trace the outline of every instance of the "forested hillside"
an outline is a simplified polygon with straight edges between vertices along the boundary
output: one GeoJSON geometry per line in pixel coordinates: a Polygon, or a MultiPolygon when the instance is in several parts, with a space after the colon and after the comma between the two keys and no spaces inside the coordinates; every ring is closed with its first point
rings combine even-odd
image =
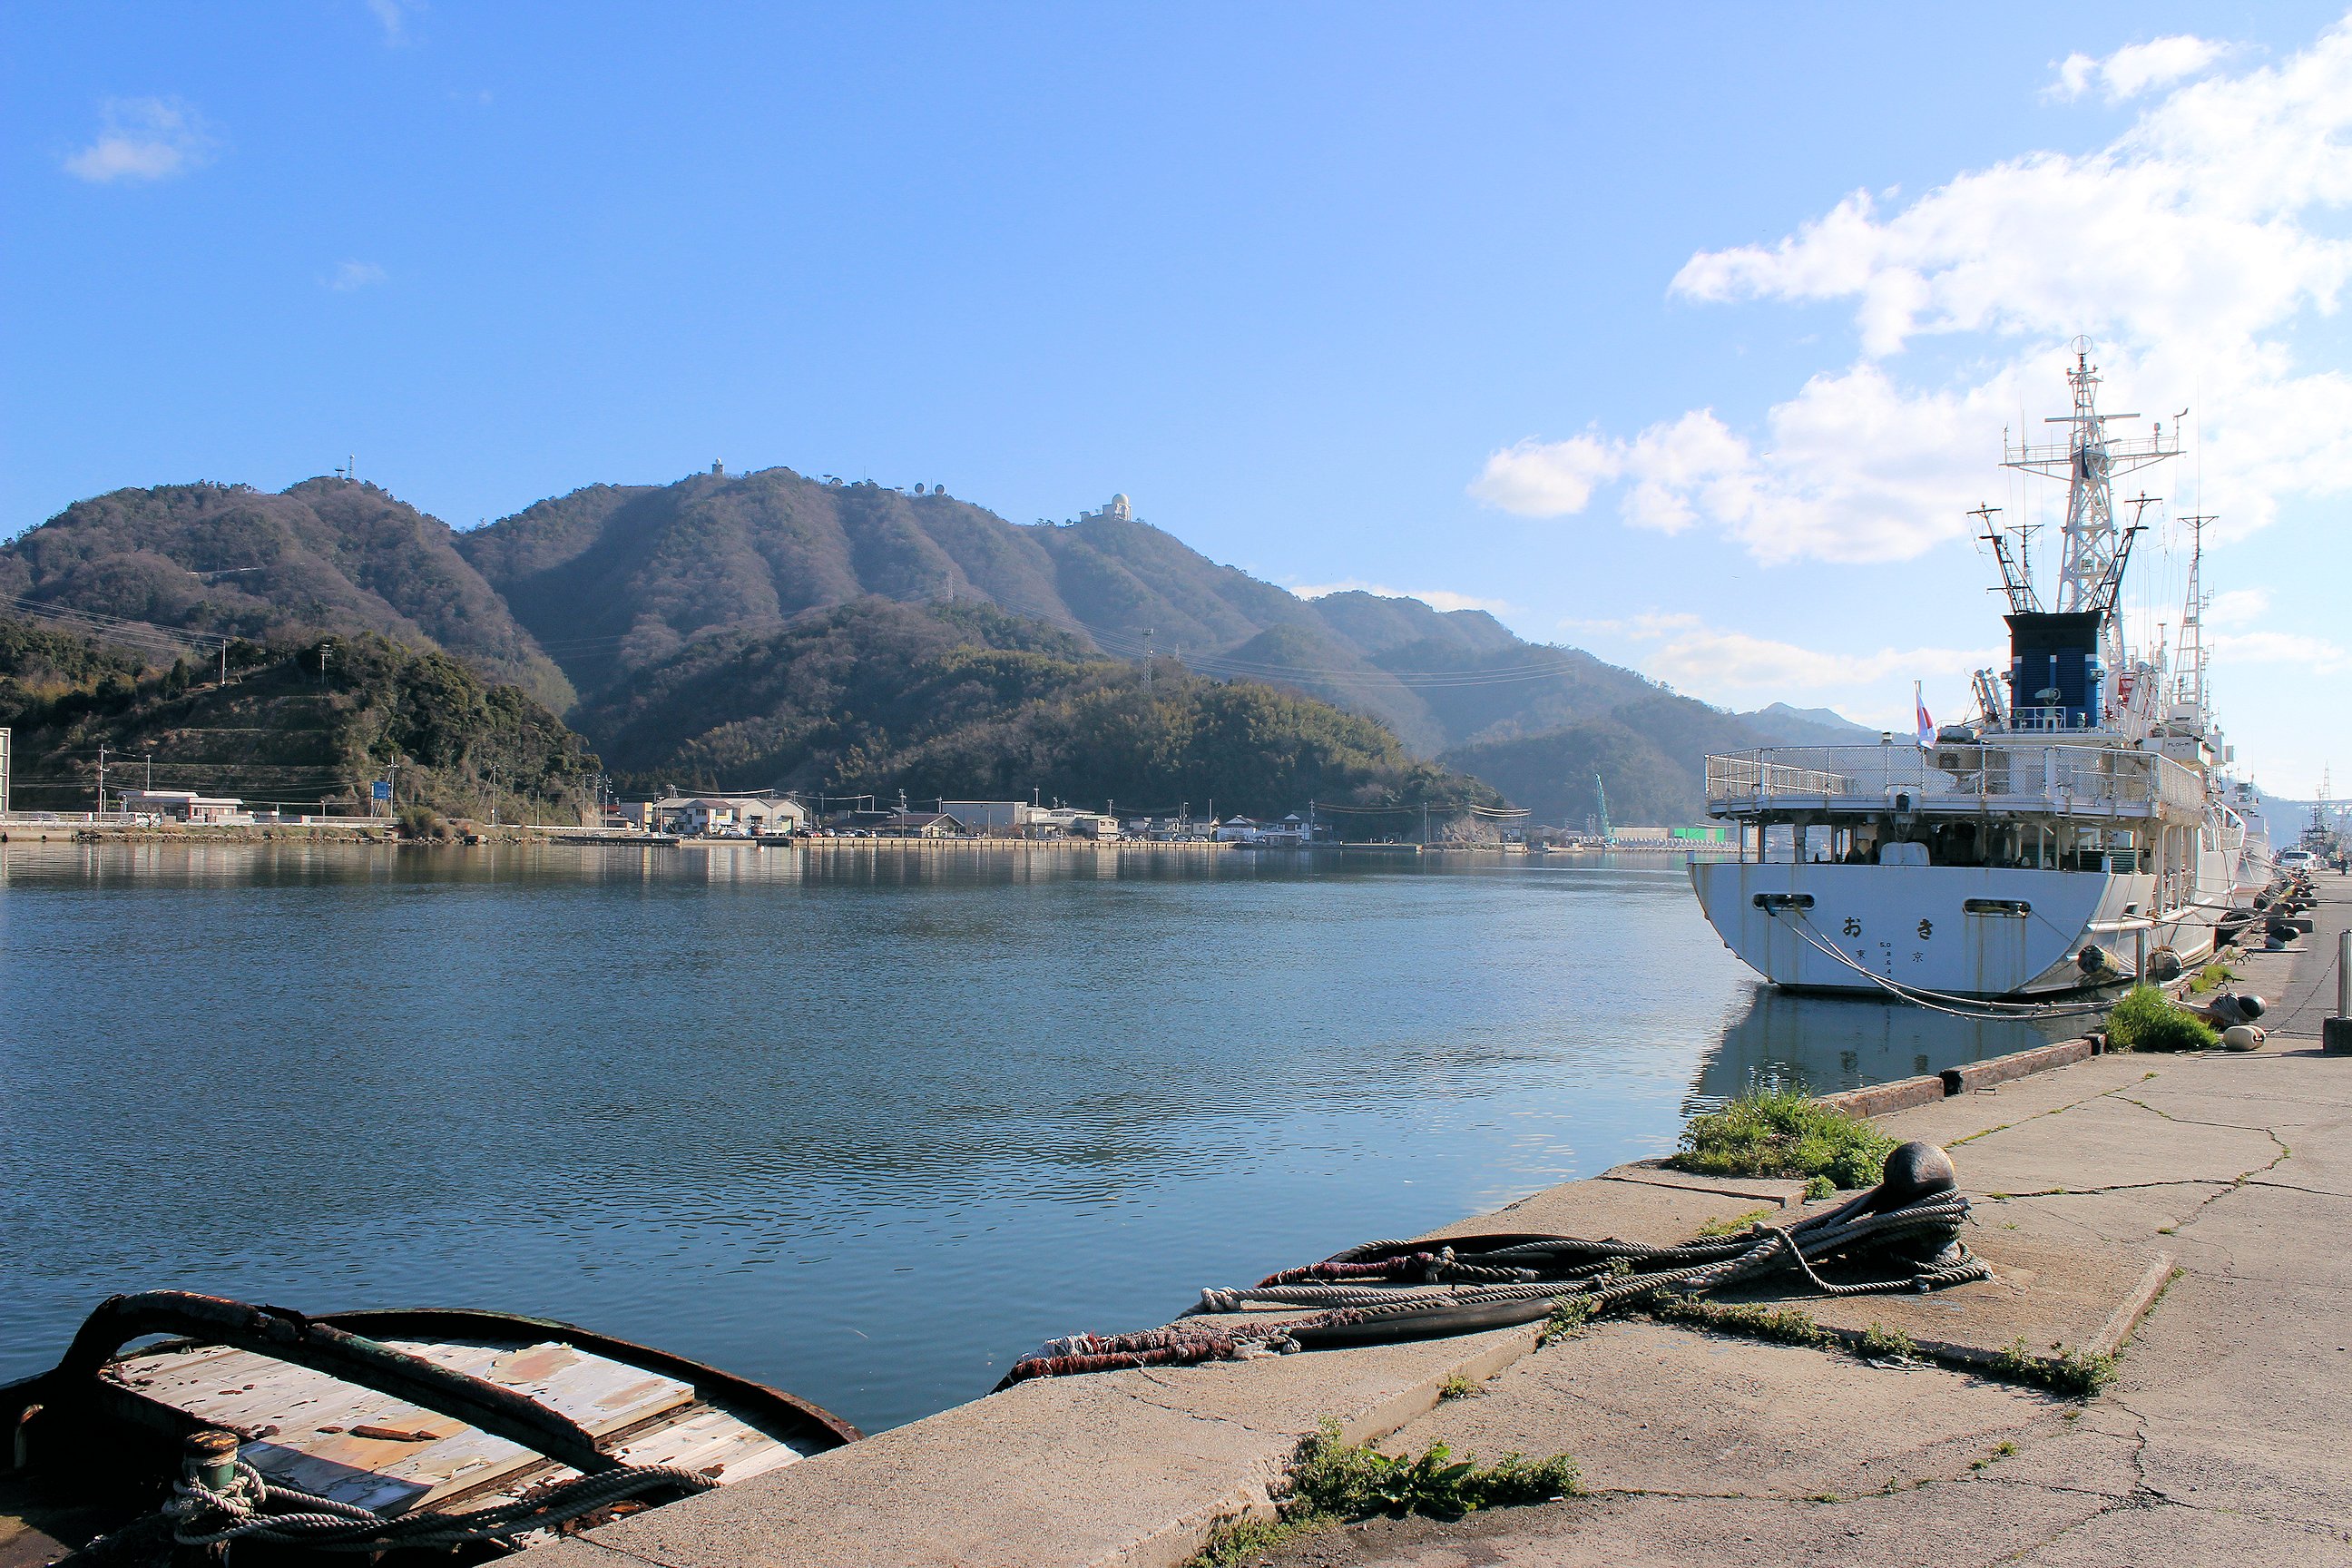
{"type": "Polygon", "coordinates": [[[396,762],[397,801],[453,816],[485,816],[495,805],[509,818],[576,819],[599,763],[576,733],[515,686],[488,686],[459,660],[370,634],[273,646],[238,640],[230,647],[228,685],[220,686],[213,659],[158,664],[139,654],[13,621],[0,621],[0,723],[15,731],[11,806],[19,811],[91,809],[100,744],[112,754],[110,793],[152,781],[158,789],[191,789],[316,813],[356,809],[371,784],[396,762]]]}
{"type": "Polygon", "coordinates": [[[489,680],[517,684],[558,710],[574,700],[570,684],[508,612],[502,600],[455,548],[456,532],[373,485],[318,478],[275,495],[241,485],[189,484],[117,491],[82,501],[0,549],[0,592],[18,611],[71,611],[208,635],[284,641],[331,633],[375,632],[418,647],[439,647],[463,659],[489,680]]]}
{"type": "Polygon", "coordinates": [[[718,633],[635,675],[580,721],[604,740],[607,761],[646,788],[779,785],[835,794],[905,790],[911,798],[1053,796],[1141,811],[1191,807],[1273,816],[1310,803],[1397,807],[1399,829],[1424,805],[1500,805],[1494,789],[1413,757],[1378,722],[1260,683],[1202,679],[1165,660],[1151,669],[1100,657],[1074,636],[979,605],[919,606],[867,598],[819,613],[781,631],[718,633]]]}
{"type": "MultiPolygon", "coordinates": [[[[789,631],[814,615],[865,600],[940,605],[989,605],[1067,634],[1069,650],[1139,670],[1148,651],[1194,676],[1269,684],[1381,721],[1412,756],[1446,759],[1534,806],[1540,819],[1581,823],[1599,771],[1621,818],[1687,819],[1699,795],[1706,752],[1852,739],[1862,732],[1822,710],[1728,714],[1574,648],[1527,643],[1483,611],[1440,612],[1417,600],[1352,592],[1307,600],[1204,557],[1117,506],[1064,523],[1017,524],[927,487],[913,492],[771,469],[742,475],[704,474],[663,486],[591,486],[460,533],[372,486],[320,478],[272,496],[243,486],[184,485],[115,492],[79,503],[0,549],[0,607],[282,644],[362,631],[455,656],[489,684],[515,683],[629,764],[719,770],[746,784],[755,757],[825,769],[759,727],[831,701],[816,694],[709,726],[691,674],[723,660],[791,657],[758,686],[766,694],[815,668],[789,631]]],[[[905,719],[871,720],[891,744],[878,754],[911,761],[905,719]]],[[[1080,705],[1078,720],[1111,721],[1107,710],[1080,705]]],[[[835,726],[866,721],[835,705],[835,726]]]]}

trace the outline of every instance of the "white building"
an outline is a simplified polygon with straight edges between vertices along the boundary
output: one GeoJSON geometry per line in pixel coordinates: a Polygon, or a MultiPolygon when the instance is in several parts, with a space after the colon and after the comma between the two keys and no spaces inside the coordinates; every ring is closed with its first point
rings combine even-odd
{"type": "MultiPolygon", "coordinates": [[[[667,796],[644,808],[646,826],[687,836],[756,837],[782,835],[804,829],[808,815],[797,802],[768,796],[667,796]]],[[[631,814],[624,807],[625,818],[631,814]]]]}
{"type": "Polygon", "coordinates": [[[119,800],[119,809],[139,816],[194,825],[251,825],[253,818],[239,797],[208,797],[191,791],[135,790],[123,792],[119,800]]]}
{"type": "Polygon", "coordinates": [[[1015,831],[1025,826],[1034,808],[1029,803],[1015,801],[975,801],[944,800],[940,803],[940,811],[953,817],[968,830],[982,834],[1015,831]]]}

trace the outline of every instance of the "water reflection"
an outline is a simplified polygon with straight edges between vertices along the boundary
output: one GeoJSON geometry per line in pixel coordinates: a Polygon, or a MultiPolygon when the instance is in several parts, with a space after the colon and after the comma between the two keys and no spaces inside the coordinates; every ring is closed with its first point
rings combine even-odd
{"type": "Polygon", "coordinates": [[[12,1288],[0,1324],[0,1379],[47,1365],[95,1300],[114,1290],[175,1285],[307,1307],[471,1303],[570,1318],[793,1387],[875,1428],[971,1396],[1046,1335],[1163,1321],[1205,1285],[1243,1279],[1376,1236],[1409,1234],[1673,1145],[1690,1095],[1797,1078],[1819,1087],[1907,1073],[2004,1046],[1911,1013],[1764,994],[1700,919],[1680,867],[1656,858],[1602,864],[1348,865],[1316,857],[1182,851],[315,847],[0,845],[0,1257],[12,1288]]]}
{"type": "Polygon", "coordinates": [[[1705,1060],[1693,1097],[1694,1110],[1714,1106],[1750,1088],[1800,1088],[1824,1094],[1925,1074],[2041,1045],[2078,1032],[2082,1019],[1992,1020],[1961,1018],[1869,996],[1851,997],[1797,995],[1759,986],[1743,1012],[1725,1028],[1720,1044],[1705,1060]]]}

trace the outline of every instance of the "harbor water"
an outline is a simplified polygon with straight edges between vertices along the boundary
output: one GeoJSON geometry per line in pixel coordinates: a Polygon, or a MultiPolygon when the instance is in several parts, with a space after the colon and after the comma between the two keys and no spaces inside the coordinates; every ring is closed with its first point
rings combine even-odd
{"type": "Polygon", "coordinates": [[[1360,866],[1293,854],[860,848],[15,845],[0,857],[0,1382],[51,1363],[85,1312],[110,1292],[172,1286],[300,1308],[465,1304],[564,1319],[673,1350],[805,1394],[872,1431],[977,1395],[1046,1336],[1160,1324],[1211,1286],[1243,1282],[1373,1237],[1405,1236],[1627,1160],[1669,1152],[1690,1110],[1758,1081],[1832,1089],[1928,1071],[2056,1037],[2061,1026],[1973,1024],[1865,1001],[1765,992],[1706,927],[1680,864],[1661,855],[1360,866]]]}

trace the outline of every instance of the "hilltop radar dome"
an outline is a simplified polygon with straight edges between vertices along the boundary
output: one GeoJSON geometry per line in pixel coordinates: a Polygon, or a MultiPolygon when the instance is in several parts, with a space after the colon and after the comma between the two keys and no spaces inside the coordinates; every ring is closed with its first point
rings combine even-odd
{"type": "Polygon", "coordinates": [[[1132,521],[1133,511],[1129,498],[1124,493],[1117,493],[1103,509],[1102,515],[1120,521],[1132,521]]]}

